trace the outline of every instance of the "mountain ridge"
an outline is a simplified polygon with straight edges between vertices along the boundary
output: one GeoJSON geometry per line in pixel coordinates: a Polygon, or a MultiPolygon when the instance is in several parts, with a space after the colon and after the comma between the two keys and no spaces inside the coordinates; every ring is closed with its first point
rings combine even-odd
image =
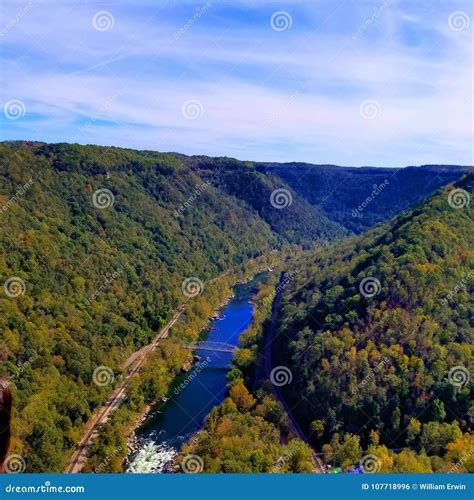
{"type": "Polygon", "coordinates": [[[474,172],[469,174],[395,219],[360,236],[351,238],[328,250],[319,250],[296,265],[294,278],[285,290],[280,322],[279,361],[290,368],[297,391],[287,390],[286,395],[315,444],[323,447],[327,460],[344,466],[355,465],[362,456],[362,449],[377,457],[379,470],[387,472],[445,472],[455,465],[468,472],[474,471],[474,461],[466,460],[459,465],[460,452],[471,442],[474,411],[472,394],[474,389],[469,373],[473,366],[474,304],[471,293],[474,286],[474,224],[471,202],[474,186],[474,172]],[[393,456],[388,448],[410,449],[401,456],[393,456]]]}

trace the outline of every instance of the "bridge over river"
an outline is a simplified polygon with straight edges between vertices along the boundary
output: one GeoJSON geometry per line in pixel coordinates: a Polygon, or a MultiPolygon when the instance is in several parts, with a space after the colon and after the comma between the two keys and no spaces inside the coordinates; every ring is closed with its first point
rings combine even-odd
{"type": "Polygon", "coordinates": [[[207,351],[216,352],[223,352],[232,353],[236,348],[236,346],[228,343],[213,341],[201,341],[203,342],[198,342],[186,344],[183,344],[183,347],[188,349],[195,350],[207,351]]]}

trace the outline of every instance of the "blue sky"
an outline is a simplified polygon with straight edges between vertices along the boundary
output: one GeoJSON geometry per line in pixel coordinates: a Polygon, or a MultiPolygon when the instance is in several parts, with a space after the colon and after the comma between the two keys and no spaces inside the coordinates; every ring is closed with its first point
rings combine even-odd
{"type": "Polygon", "coordinates": [[[300,161],[354,165],[398,166],[431,163],[473,164],[473,67],[474,3],[470,0],[299,0],[277,2],[260,0],[168,1],[6,0],[2,1],[0,25],[1,102],[0,131],[2,140],[15,139],[88,143],[268,161],[300,161]]]}

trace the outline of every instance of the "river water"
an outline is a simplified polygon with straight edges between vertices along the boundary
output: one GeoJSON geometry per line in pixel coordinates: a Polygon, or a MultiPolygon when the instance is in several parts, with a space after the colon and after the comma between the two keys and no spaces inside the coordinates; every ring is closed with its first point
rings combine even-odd
{"type": "MultiPolygon", "coordinates": [[[[183,444],[197,431],[202,427],[205,418],[215,406],[219,405],[227,396],[226,375],[229,370],[232,357],[232,353],[197,350],[196,355],[200,358],[189,372],[180,377],[172,388],[168,400],[157,405],[153,412],[136,433],[139,441],[138,451],[129,458],[128,472],[159,473],[167,470],[183,444]]],[[[208,342],[222,342],[234,346],[238,345],[239,337],[251,324],[253,316],[253,305],[249,302],[256,290],[257,283],[263,279],[265,273],[261,273],[248,283],[236,285],[233,289],[235,296],[220,312],[220,317],[212,321],[210,326],[203,336],[208,342]]]]}

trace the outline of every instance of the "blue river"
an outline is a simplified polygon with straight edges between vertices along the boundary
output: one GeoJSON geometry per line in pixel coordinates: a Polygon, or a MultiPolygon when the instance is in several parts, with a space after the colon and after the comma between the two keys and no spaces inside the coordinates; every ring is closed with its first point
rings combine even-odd
{"type": "MultiPolygon", "coordinates": [[[[128,472],[147,473],[158,473],[167,471],[184,442],[188,441],[202,426],[205,418],[213,408],[221,403],[227,395],[226,376],[230,368],[232,353],[197,350],[195,353],[199,358],[190,371],[182,375],[172,388],[167,401],[159,403],[137,431],[138,449],[129,458],[128,472]]],[[[212,321],[209,328],[201,337],[210,342],[221,342],[234,346],[238,345],[240,336],[251,324],[253,317],[253,307],[251,299],[256,290],[257,283],[263,279],[263,272],[247,283],[236,285],[233,290],[234,296],[231,300],[219,313],[219,318],[212,321]]]]}

